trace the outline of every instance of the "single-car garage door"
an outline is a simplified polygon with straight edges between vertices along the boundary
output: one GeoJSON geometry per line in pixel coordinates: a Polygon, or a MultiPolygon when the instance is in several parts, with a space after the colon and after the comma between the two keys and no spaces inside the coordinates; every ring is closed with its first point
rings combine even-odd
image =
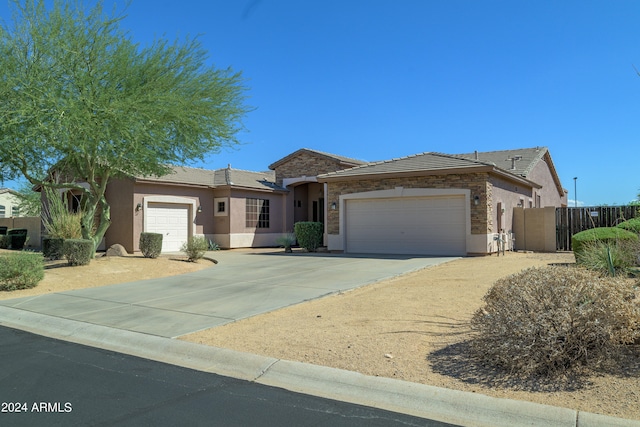
{"type": "Polygon", "coordinates": [[[466,255],[466,235],[465,196],[430,196],[428,197],[363,199],[346,200],[346,252],[355,253],[383,253],[437,255],[466,255]]]}
{"type": "Polygon", "coordinates": [[[149,203],[147,207],[145,231],[150,232],[159,233],[163,235],[162,252],[172,252],[179,251],[183,243],[187,241],[189,230],[189,206],[185,205],[168,203],[149,203]]]}

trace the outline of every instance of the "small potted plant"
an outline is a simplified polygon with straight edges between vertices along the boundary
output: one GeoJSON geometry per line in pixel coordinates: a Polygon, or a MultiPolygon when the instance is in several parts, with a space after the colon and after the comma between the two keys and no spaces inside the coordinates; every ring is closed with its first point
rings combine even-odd
{"type": "Polygon", "coordinates": [[[291,253],[292,251],[291,247],[296,243],[296,238],[294,233],[290,232],[287,233],[281,236],[276,239],[276,244],[282,247],[284,247],[286,253],[291,253]]]}

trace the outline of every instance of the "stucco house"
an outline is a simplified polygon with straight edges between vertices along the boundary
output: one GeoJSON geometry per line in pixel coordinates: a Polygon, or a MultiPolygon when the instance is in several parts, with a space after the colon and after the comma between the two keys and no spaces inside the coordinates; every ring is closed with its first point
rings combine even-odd
{"type": "Polygon", "coordinates": [[[548,149],[544,147],[469,153],[456,155],[428,152],[386,161],[368,162],[305,148],[298,150],[271,164],[268,172],[252,172],[229,168],[214,170],[176,167],[166,176],[115,180],[108,185],[106,196],[111,205],[112,223],[105,237],[106,247],[118,242],[131,252],[138,251],[139,234],[144,231],[164,234],[163,251],[177,251],[189,236],[202,235],[224,248],[275,246],[276,238],[292,230],[297,221],[319,221],[325,225],[325,244],[329,250],[353,253],[380,253],[448,255],[484,254],[497,251],[496,237],[500,232],[508,236],[513,227],[513,207],[567,206],[567,192],[562,187],[548,149]]]}
{"type": "Polygon", "coordinates": [[[19,207],[20,201],[18,196],[18,192],[7,188],[0,188],[0,218],[18,217],[21,216],[19,207]]]}

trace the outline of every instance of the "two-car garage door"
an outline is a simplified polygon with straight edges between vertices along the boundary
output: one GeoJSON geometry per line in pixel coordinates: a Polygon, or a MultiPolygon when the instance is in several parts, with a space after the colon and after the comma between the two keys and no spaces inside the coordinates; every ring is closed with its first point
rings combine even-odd
{"type": "Polygon", "coordinates": [[[189,233],[189,205],[170,203],[149,203],[146,212],[146,231],[163,234],[162,252],[172,252],[179,251],[185,241],[186,243],[189,233]]]}
{"type": "Polygon", "coordinates": [[[437,255],[466,255],[466,216],[464,196],[448,196],[411,197],[364,199],[351,199],[346,201],[346,252],[355,253],[382,253],[437,255]]]}

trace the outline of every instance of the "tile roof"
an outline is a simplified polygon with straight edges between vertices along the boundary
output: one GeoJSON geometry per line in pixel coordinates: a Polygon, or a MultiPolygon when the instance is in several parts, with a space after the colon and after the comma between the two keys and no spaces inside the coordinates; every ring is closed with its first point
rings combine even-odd
{"type": "Polygon", "coordinates": [[[229,186],[257,189],[286,190],[275,183],[275,174],[273,171],[263,172],[255,172],[229,168],[210,170],[180,166],[173,166],[171,173],[158,177],[153,177],[137,178],[140,180],[162,183],[187,184],[212,187],[229,186]]]}
{"type": "MultiPolygon", "coordinates": [[[[549,150],[545,147],[528,148],[483,152],[477,152],[477,160],[493,164],[497,167],[519,176],[527,177],[535,166],[544,156],[549,150]]],[[[476,153],[470,153],[466,154],[457,154],[454,156],[476,160],[476,153]]]]}
{"type": "Polygon", "coordinates": [[[319,175],[320,178],[365,176],[380,174],[446,170],[447,169],[476,168],[490,166],[499,168],[512,174],[526,178],[533,168],[548,150],[544,147],[484,152],[474,153],[453,155],[434,152],[428,152],[382,161],[369,163],[340,171],[319,175]],[[511,168],[515,165],[515,169],[511,168]]]}
{"type": "Polygon", "coordinates": [[[382,161],[370,163],[339,171],[319,175],[319,178],[341,177],[354,176],[361,176],[391,173],[416,172],[431,170],[444,170],[449,169],[472,168],[491,166],[490,164],[469,159],[457,157],[441,153],[429,152],[425,152],[409,156],[382,161]]]}

